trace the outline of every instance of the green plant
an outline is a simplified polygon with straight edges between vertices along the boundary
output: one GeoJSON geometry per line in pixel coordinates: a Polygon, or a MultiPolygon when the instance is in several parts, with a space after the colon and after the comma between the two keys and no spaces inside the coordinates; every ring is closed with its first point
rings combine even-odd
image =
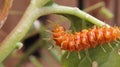
{"type": "MultiPolygon", "coordinates": [[[[53,0],[31,0],[30,4],[26,10],[23,17],[21,19],[17,25],[11,32],[2,42],[0,45],[0,63],[2,63],[10,54],[16,47],[20,46],[21,43],[19,43],[25,36],[35,20],[39,17],[46,15],[53,14],[57,14],[62,15],[69,19],[71,22],[71,28],[74,32],[74,29],[79,30],[85,28],[89,28],[86,25],[86,24],[100,26],[104,26],[104,25],[108,26],[110,25],[106,24],[103,22],[90,15],[83,11],[78,9],[77,7],[69,7],[56,4],[53,0]],[[82,24],[78,26],[78,25],[81,21],[82,23],[82,24]]],[[[106,53],[102,51],[103,50],[99,47],[94,48],[96,49],[89,49],[88,52],[89,56],[88,54],[87,56],[85,51],[80,51],[82,59],[78,59],[77,53],[76,52],[72,52],[69,57],[70,58],[66,59],[67,52],[64,52],[62,56],[62,66],[65,67],[118,67],[120,66],[119,63],[120,57],[118,53],[119,48],[120,46],[113,46],[113,43],[112,45],[114,48],[114,50],[111,50],[107,45],[103,46],[106,50],[107,51],[106,53]],[[88,60],[91,59],[91,61],[88,60]],[[97,65],[99,66],[94,66],[97,65]]],[[[41,29],[42,31],[45,30],[44,25],[41,29]]],[[[44,32],[42,32],[43,34],[44,37],[44,32]]],[[[43,40],[42,43],[44,43],[43,40]]],[[[35,49],[34,47],[33,51],[35,49]]],[[[40,41],[41,43],[41,40],[40,41]]],[[[32,48],[31,49],[32,51],[32,48]]],[[[18,65],[19,67],[19,64],[18,65]]]]}

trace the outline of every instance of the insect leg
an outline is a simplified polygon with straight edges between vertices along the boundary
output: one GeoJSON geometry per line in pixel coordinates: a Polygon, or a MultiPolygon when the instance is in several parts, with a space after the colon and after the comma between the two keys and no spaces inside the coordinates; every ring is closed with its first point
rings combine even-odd
{"type": "Polygon", "coordinates": [[[52,43],[50,47],[47,49],[50,50],[53,48],[54,48],[55,45],[53,44],[55,44],[53,40],[49,39],[50,40],[47,40],[50,45],[51,42],[52,43]],[[50,42],[50,43],[49,43],[49,42],[50,42]]]}
{"type": "Polygon", "coordinates": [[[53,32],[49,30],[45,30],[45,32],[47,32],[53,34],[53,32]]]}
{"type": "Polygon", "coordinates": [[[109,42],[108,45],[113,51],[114,49],[109,42]]]}
{"type": "Polygon", "coordinates": [[[54,46],[54,45],[52,45],[47,49],[50,50],[55,47],[54,46]]]}
{"type": "Polygon", "coordinates": [[[101,46],[103,45],[100,46],[105,53],[106,53],[106,50],[101,46]]]}
{"type": "Polygon", "coordinates": [[[115,47],[117,47],[120,45],[116,42],[113,43],[117,46],[115,47]]]}
{"type": "Polygon", "coordinates": [[[81,56],[78,50],[78,58],[81,59],[81,56]]]}
{"type": "Polygon", "coordinates": [[[66,59],[68,59],[70,54],[70,53],[69,51],[66,57],[66,59]]]}
{"type": "Polygon", "coordinates": [[[91,63],[92,63],[92,61],[90,57],[89,58],[89,54],[88,50],[85,50],[85,52],[86,56],[91,63]]]}
{"type": "Polygon", "coordinates": [[[118,40],[115,40],[115,42],[120,43],[118,40]]]}

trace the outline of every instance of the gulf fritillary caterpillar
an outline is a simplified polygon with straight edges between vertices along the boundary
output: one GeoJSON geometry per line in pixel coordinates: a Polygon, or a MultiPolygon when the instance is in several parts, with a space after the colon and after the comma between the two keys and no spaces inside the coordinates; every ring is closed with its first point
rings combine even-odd
{"type": "Polygon", "coordinates": [[[55,41],[56,45],[60,47],[62,50],[67,50],[71,52],[74,51],[78,51],[78,52],[82,50],[88,50],[90,48],[95,48],[96,46],[100,46],[104,44],[102,43],[108,43],[108,44],[112,49],[112,46],[110,46],[110,42],[115,41],[117,41],[117,39],[120,39],[120,29],[117,27],[109,27],[105,26],[101,27],[96,27],[86,30],[84,29],[80,32],[76,32],[73,34],[65,31],[65,28],[61,26],[57,25],[53,31],[53,40],[55,41]]]}

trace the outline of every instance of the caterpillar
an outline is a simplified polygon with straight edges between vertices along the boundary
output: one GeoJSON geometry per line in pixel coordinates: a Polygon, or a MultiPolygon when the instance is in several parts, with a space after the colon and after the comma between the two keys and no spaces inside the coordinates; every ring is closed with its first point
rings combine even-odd
{"type": "Polygon", "coordinates": [[[88,50],[90,48],[95,48],[96,46],[100,46],[104,44],[102,43],[109,43],[115,41],[117,41],[117,39],[120,39],[120,29],[117,27],[109,27],[105,26],[101,27],[96,27],[88,29],[89,30],[84,29],[80,32],[76,32],[72,34],[73,33],[67,32],[66,32],[65,28],[59,25],[58,24],[52,32],[53,32],[53,39],[55,42],[57,46],[58,46],[63,50],[67,50],[71,52],[74,51],[88,50]]]}

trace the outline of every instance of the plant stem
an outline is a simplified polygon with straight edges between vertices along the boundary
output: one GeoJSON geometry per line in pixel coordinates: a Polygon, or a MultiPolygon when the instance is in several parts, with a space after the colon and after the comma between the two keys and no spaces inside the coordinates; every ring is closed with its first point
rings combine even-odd
{"type": "MultiPolygon", "coordinates": [[[[54,4],[47,7],[44,7],[38,8],[38,6],[34,5],[31,3],[26,11],[24,15],[20,21],[17,25],[12,31],[5,39],[1,44],[0,47],[0,62],[1,62],[13,51],[15,44],[21,40],[25,35],[28,31],[33,23],[37,18],[41,16],[50,14],[54,13],[59,14],[68,14],[73,15],[77,17],[88,21],[96,25],[101,26],[106,25],[108,25],[103,22],[84,12],[80,10],[77,8],[75,8],[63,6],[56,5],[54,4]]],[[[38,4],[38,2],[35,3],[38,4]]],[[[30,0],[32,1],[34,0],[30,0]]]]}
{"type": "Polygon", "coordinates": [[[103,25],[108,26],[110,25],[106,24],[103,22],[99,20],[85,12],[81,10],[80,10],[76,7],[73,8],[73,7],[62,6],[54,4],[54,5],[48,7],[44,7],[40,9],[36,10],[36,12],[40,12],[42,16],[43,15],[46,15],[54,13],[59,14],[66,14],[73,15],[84,20],[86,20],[98,26],[105,26],[103,25]]]}
{"type": "Polygon", "coordinates": [[[49,50],[49,51],[54,58],[55,56],[55,58],[59,63],[60,61],[61,54],[60,56],[59,53],[59,52],[53,49],[51,50],[49,50]]]}
{"type": "Polygon", "coordinates": [[[0,63],[0,67],[5,67],[3,63],[0,63]]]}
{"type": "MultiPolygon", "coordinates": [[[[37,0],[33,0],[31,0],[31,3],[27,9],[24,15],[17,25],[12,31],[4,40],[1,44],[0,42],[0,63],[15,49],[16,45],[16,43],[20,41],[25,35],[30,28],[31,24],[32,26],[33,21],[39,17],[40,16],[36,14],[38,14],[38,11],[35,15],[34,13],[34,9],[38,9],[36,8],[39,7],[32,3],[35,1],[37,0]]],[[[45,1],[43,0],[40,2],[44,1],[42,2],[48,1],[46,0],[45,1]]],[[[39,2],[36,2],[36,5],[38,3],[39,5],[39,2]]],[[[39,0],[38,0],[36,1],[40,1],[39,0]]]]}
{"type": "Polygon", "coordinates": [[[4,46],[4,47],[1,48],[0,46],[0,63],[10,54],[13,50],[21,48],[22,46],[20,42],[17,43],[13,45],[9,45],[9,44],[4,46]],[[6,47],[11,47],[13,48],[6,49],[6,47]]]}
{"type": "Polygon", "coordinates": [[[92,11],[98,8],[106,6],[105,5],[105,3],[104,2],[100,2],[96,4],[84,9],[83,11],[88,12],[92,11]]]}
{"type": "Polygon", "coordinates": [[[39,63],[41,62],[37,60],[34,56],[30,56],[31,63],[32,62],[35,66],[36,67],[42,67],[42,64],[39,63]]]}
{"type": "Polygon", "coordinates": [[[21,65],[25,60],[26,62],[26,58],[27,60],[30,55],[31,54],[36,50],[40,48],[41,44],[43,44],[43,41],[41,40],[39,40],[27,50],[23,56],[21,56],[21,58],[17,65],[15,66],[17,67],[21,67],[21,65]]]}
{"type": "Polygon", "coordinates": [[[107,18],[113,18],[114,16],[107,8],[103,7],[102,7],[100,11],[101,15],[102,14],[107,18]]]}

